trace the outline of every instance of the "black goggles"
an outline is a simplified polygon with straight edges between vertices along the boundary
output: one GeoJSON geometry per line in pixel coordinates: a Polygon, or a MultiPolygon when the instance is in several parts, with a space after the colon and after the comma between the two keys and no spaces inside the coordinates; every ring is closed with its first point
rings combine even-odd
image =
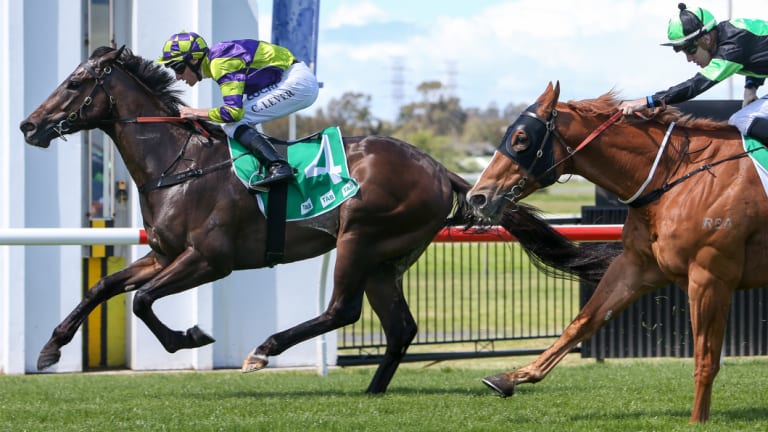
{"type": "Polygon", "coordinates": [[[172,61],[167,63],[167,67],[168,67],[178,74],[183,74],[187,66],[185,62],[184,61],[180,61],[176,60],[178,61],[172,61]]]}
{"type": "Polygon", "coordinates": [[[697,41],[693,40],[681,46],[678,46],[674,47],[675,52],[679,52],[681,51],[689,55],[693,55],[697,52],[698,48],[697,41]]]}

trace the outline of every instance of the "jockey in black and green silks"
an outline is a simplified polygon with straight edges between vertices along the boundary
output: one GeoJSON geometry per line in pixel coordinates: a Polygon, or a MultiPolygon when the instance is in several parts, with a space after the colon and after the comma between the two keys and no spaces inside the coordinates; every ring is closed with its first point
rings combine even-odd
{"type": "Polygon", "coordinates": [[[708,90],[716,84],[735,74],[745,75],[744,97],[742,108],[731,116],[729,123],[737,127],[743,133],[768,144],[768,97],[757,98],[757,88],[761,86],[768,75],[768,20],[736,18],[718,23],[708,10],[701,8],[687,8],[685,4],[679,3],[678,13],[671,18],[668,25],[668,42],[661,45],[672,46],[676,52],[683,52],[689,62],[694,62],[702,68],[695,76],[681,83],[643,98],[622,102],[620,108],[627,114],[648,108],[652,108],[667,104],[675,104],[689,100],[708,90]]]}

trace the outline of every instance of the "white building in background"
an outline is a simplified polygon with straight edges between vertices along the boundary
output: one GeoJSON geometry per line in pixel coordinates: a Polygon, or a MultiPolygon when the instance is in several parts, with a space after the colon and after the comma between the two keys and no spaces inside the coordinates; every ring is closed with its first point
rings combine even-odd
{"type": "MultiPolygon", "coordinates": [[[[103,143],[101,133],[79,133],[54,141],[49,149],[33,148],[25,143],[18,126],[97,45],[124,45],[145,58],[157,58],[165,38],[183,29],[199,32],[209,43],[230,38],[258,37],[256,0],[226,0],[226,8],[213,0],[0,0],[0,228],[87,227],[95,212],[93,205],[103,206],[104,217],[114,221],[115,226],[142,227],[134,186],[109,142],[103,143]],[[115,200],[121,180],[127,184],[127,201],[115,200]],[[101,190],[93,185],[96,177],[101,178],[101,190]]],[[[156,314],[171,327],[182,331],[196,324],[218,341],[205,347],[168,354],[141,321],[131,315],[130,297],[127,302],[126,365],[132,369],[189,369],[238,368],[247,354],[270,335],[318,315],[317,293],[321,275],[322,257],[295,264],[234,273],[227,278],[156,302],[156,314]]],[[[0,374],[36,373],[37,356],[53,329],[80,302],[83,280],[82,261],[88,249],[80,246],[0,246],[0,374]]],[[[318,364],[317,340],[298,345],[271,360],[270,366],[309,366],[318,364]]],[[[192,106],[211,106],[219,102],[218,88],[208,80],[191,89],[181,82],[185,100],[192,106]]],[[[83,371],[83,338],[80,334],[62,350],[61,361],[49,371],[83,371]]],[[[147,253],[147,246],[115,248],[129,263],[147,253]]],[[[328,363],[335,363],[335,334],[328,334],[328,363]]]]}

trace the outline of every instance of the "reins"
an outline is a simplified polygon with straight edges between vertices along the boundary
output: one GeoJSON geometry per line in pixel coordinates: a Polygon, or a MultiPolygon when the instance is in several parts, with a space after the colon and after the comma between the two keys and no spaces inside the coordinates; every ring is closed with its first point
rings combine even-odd
{"type": "MultiPolygon", "coordinates": [[[[572,149],[565,143],[561,135],[557,133],[555,126],[555,120],[557,117],[557,110],[553,109],[550,114],[550,118],[545,122],[534,112],[526,111],[523,114],[534,118],[544,123],[547,131],[542,142],[542,147],[551,134],[556,137],[565,149],[568,155],[548,168],[540,175],[533,179],[534,184],[551,173],[561,165],[573,157],[577,152],[581,150],[590,143],[615,122],[623,116],[622,112],[618,111],[588,135],[582,142],[572,149]]],[[[509,192],[505,193],[504,197],[514,204],[521,195],[523,190],[526,185],[528,180],[527,176],[523,176],[516,185],[511,188],[509,192]]],[[[532,165],[543,156],[540,149],[532,165]]],[[[532,167],[525,169],[530,172],[532,167]]]]}
{"type": "Polygon", "coordinates": [[[621,118],[623,114],[620,110],[612,115],[612,116],[599,126],[578,145],[572,150],[565,144],[561,136],[553,129],[555,135],[563,144],[567,151],[568,155],[553,165],[548,171],[556,168],[571,158],[588,144],[590,143],[610,126],[621,118]]]}
{"type": "MultiPolygon", "coordinates": [[[[93,96],[97,89],[101,88],[107,96],[109,101],[109,111],[113,113],[113,109],[117,102],[104,85],[106,77],[112,73],[112,66],[103,67],[99,75],[89,64],[82,64],[82,68],[96,80],[89,94],[83,101],[76,111],[73,111],[69,114],[54,127],[60,138],[66,141],[65,133],[70,131],[71,127],[76,124],[77,120],[83,118],[83,112],[93,101],[93,96]]],[[[151,117],[136,117],[120,119],[107,119],[86,121],[82,121],[83,124],[97,124],[134,123],[188,123],[192,125],[196,131],[206,138],[210,138],[210,133],[203,127],[199,121],[180,117],[164,116],[159,116],[151,117]]],[[[129,75],[133,75],[126,71],[129,75]]]]}
{"type": "Polygon", "coordinates": [[[192,125],[199,134],[206,138],[210,138],[210,134],[202,125],[199,121],[180,117],[137,117],[125,119],[119,119],[114,121],[121,123],[188,123],[192,125]]]}
{"type": "MultiPolygon", "coordinates": [[[[633,197],[622,202],[634,208],[639,208],[657,200],[666,192],[697,174],[729,161],[740,159],[761,148],[750,150],[710,163],[701,166],[687,173],[673,181],[666,183],[660,187],[644,195],[640,195],[650,182],[663,151],[663,146],[658,153],[648,178],[633,197]]],[[[534,183],[543,178],[559,166],[568,160],[590,143],[610,126],[623,116],[622,112],[618,111],[594,130],[578,145],[572,149],[567,145],[562,137],[556,130],[554,123],[557,116],[557,111],[553,109],[549,119],[545,122],[533,112],[526,111],[522,114],[535,118],[545,124],[547,131],[543,141],[549,138],[550,133],[558,139],[565,149],[568,155],[548,168],[540,175],[534,178],[534,183]]],[[[514,204],[521,194],[528,180],[526,175],[503,196],[514,204]]],[[[664,143],[668,139],[674,125],[674,121],[668,129],[664,139],[664,143]]],[[[537,159],[542,158],[543,154],[537,154],[537,159]]]]}
{"type": "MultiPolygon", "coordinates": [[[[88,63],[82,66],[96,81],[89,94],[77,109],[69,114],[53,128],[58,133],[60,138],[66,141],[65,134],[70,131],[73,125],[77,125],[78,118],[85,125],[131,124],[152,123],[190,124],[196,132],[205,138],[210,139],[210,134],[199,121],[180,117],[166,116],[154,116],[93,120],[83,120],[83,111],[92,104],[94,95],[97,89],[101,88],[107,96],[109,101],[109,110],[111,114],[117,102],[104,85],[106,77],[112,73],[112,66],[103,67],[99,75],[88,63]]],[[[139,192],[144,193],[157,189],[173,186],[224,168],[230,167],[236,160],[231,158],[205,168],[195,169],[191,168],[181,172],[169,174],[181,161],[193,134],[190,134],[174,160],[164,172],[157,178],[149,181],[138,187],[139,192]]],[[[127,75],[131,75],[137,82],[142,83],[126,70],[127,75]]]]}

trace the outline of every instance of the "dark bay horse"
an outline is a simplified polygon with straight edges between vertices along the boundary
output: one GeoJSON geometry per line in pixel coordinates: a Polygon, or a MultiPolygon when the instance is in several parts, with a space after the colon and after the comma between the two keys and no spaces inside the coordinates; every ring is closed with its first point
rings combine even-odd
{"type": "MultiPolygon", "coordinates": [[[[156,300],[226,276],[234,270],[265,267],[266,222],[254,199],[232,172],[230,154],[222,130],[204,125],[209,133],[183,123],[136,123],[136,116],[177,116],[181,101],[172,86],[176,81],[165,69],[126,50],[101,47],[75,69],[20,126],[28,144],[46,148],[54,138],[81,130],[99,128],[111,136],[138,187],[179,173],[202,172],[176,185],[152,190],[139,187],[139,201],[151,251],[121,271],[100,280],[55,330],[39,355],[39,370],[59,362],[61,347],[70,341],[85,318],[98,304],[124,291],[134,291],[133,312],[146,324],[167,351],[200,347],[214,340],[196,326],[184,331],[174,331],[161,322],[151,308],[156,300]]],[[[365,294],[383,326],[387,341],[386,351],[367,392],[384,393],[417,329],[402,291],[402,275],[421,254],[445,225],[473,225],[476,221],[464,198],[470,185],[417,148],[393,138],[369,136],[344,139],[350,172],[360,185],[360,191],[334,211],[309,220],[287,223],[284,264],[312,257],[337,248],[333,291],[326,311],[319,316],[271,336],[247,356],[242,369],[247,372],[265,367],[269,358],[298,343],[358,320],[365,294]]],[[[515,227],[514,233],[535,260],[597,282],[608,266],[602,255],[576,247],[528,209],[506,214],[501,223],[515,227]]]]}
{"type": "Polygon", "coordinates": [[[490,164],[467,195],[477,214],[492,219],[510,202],[515,202],[537,189],[552,184],[552,173],[581,175],[627,202],[630,206],[622,237],[623,253],[614,260],[589,301],[556,342],[535,360],[521,369],[486,378],[483,382],[503,395],[511,394],[516,384],[541,381],[573,347],[595,334],[605,323],[643,295],[672,282],[686,291],[689,297],[695,356],[694,376],[695,388],[691,422],[706,421],[709,416],[713,382],[718,372],[729,307],[734,290],[766,286],[768,282],[768,230],[764,227],[768,216],[768,202],[755,168],[744,150],[739,132],[726,124],[684,116],[674,109],[667,110],[646,121],[636,121],[617,114],[618,101],[612,92],[595,99],[559,104],[559,84],[550,84],[538,100],[513,123],[490,164]]]}

